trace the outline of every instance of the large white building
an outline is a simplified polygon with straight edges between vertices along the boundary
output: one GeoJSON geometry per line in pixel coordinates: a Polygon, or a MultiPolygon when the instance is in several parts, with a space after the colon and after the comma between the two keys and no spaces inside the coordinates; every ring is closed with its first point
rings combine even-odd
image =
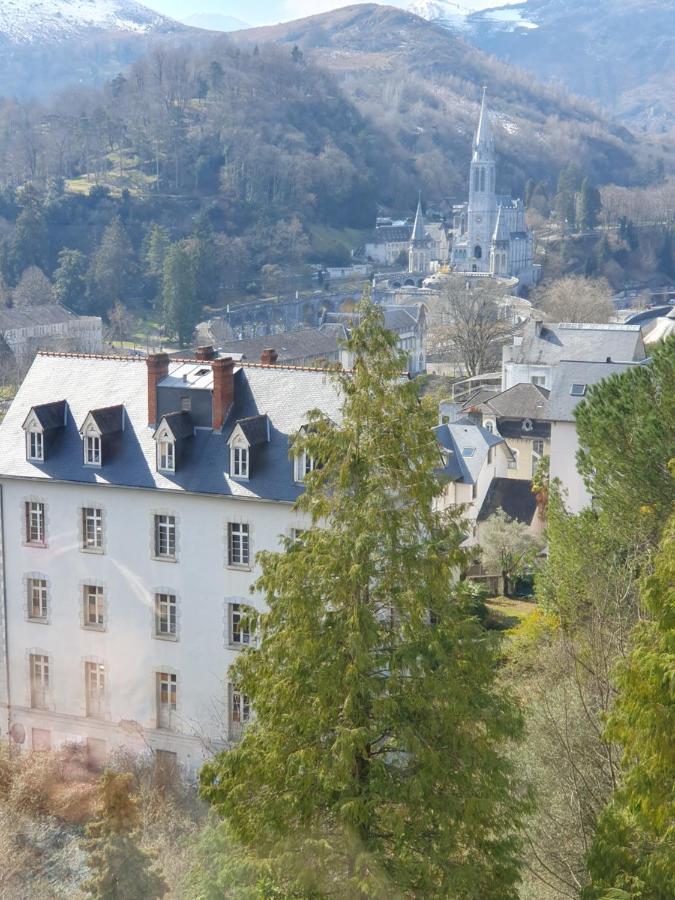
{"type": "Polygon", "coordinates": [[[318,407],[337,420],[341,402],[326,371],[260,364],[237,364],[202,351],[197,361],[171,361],[162,353],[146,360],[39,353],[0,428],[0,482],[3,527],[0,554],[0,735],[25,748],[58,747],[70,742],[84,743],[97,762],[120,744],[165,755],[195,769],[207,753],[235,738],[250,712],[247,700],[228,685],[227,669],[250,637],[240,618],[246,603],[258,607],[262,598],[249,592],[258,574],[254,561],[257,551],[280,549],[282,538],[307,525],[292,508],[311,460],[289,458],[289,441],[305,423],[307,410],[318,407]]]}
{"type": "Polygon", "coordinates": [[[484,93],[482,101],[479,121],[474,140],[470,168],[468,204],[460,208],[455,218],[455,233],[451,255],[451,265],[454,271],[465,272],[486,273],[497,276],[515,276],[524,285],[535,284],[539,277],[540,269],[534,262],[533,236],[525,221],[525,209],[522,201],[496,194],[496,159],[494,139],[484,93]]]}

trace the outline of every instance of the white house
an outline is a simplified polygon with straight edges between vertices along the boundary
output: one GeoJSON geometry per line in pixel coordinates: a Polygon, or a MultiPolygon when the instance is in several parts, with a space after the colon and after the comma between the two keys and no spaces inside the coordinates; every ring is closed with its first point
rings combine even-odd
{"type": "Polygon", "coordinates": [[[316,407],[339,419],[341,405],[333,383],[324,371],[211,359],[170,362],[166,354],[154,354],[146,360],[39,353],[0,428],[0,486],[3,517],[0,590],[0,736],[24,748],[58,747],[68,742],[84,743],[97,762],[118,745],[150,750],[195,769],[209,751],[235,738],[250,713],[248,701],[228,684],[226,671],[250,637],[242,617],[246,605],[259,606],[262,598],[249,592],[258,574],[253,558],[260,549],[279,549],[281,539],[307,524],[291,509],[311,460],[289,460],[289,440],[305,424],[307,411],[316,407]]]}
{"type": "Polygon", "coordinates": [[[24,365],[39,349],[64,350],[92,353],[100,352],[102,344],[102,319],[96,316],[79,316],[56,303],[26,307],[0,307],[0,335],[11,350],[19,365],[24,365]]]}

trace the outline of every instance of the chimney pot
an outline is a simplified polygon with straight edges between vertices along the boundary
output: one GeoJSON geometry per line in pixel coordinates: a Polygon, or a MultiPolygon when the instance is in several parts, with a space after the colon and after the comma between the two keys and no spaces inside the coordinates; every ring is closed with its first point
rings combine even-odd
{"type": "Polygon", "coordinates": [[[168,375],[169,365],[169,355],[163,352],[148,355],[146,362],[147,368],[148,420],[148,424],[153,426],[157,424],[157,387],[160,381],[168,375]]]}
{"type": "Polygon", "coordinates": [[[262,364],[273,365],[277,362],[278,358],[278,352],[273,348],[268,348],[263,350],[261,354],[260,360],[262,364]]]}
{"type": "Polygon", "coordinates": [[[212,405],[212,427],[214,431],[222,430],[228,412],[234,401],[234,360],[230,357],[213,359],[211,363],[213,378],[212,405]]]}
{"type": "Polygon", "coordinates": [[[196,352],[196,361],[208,361],[212,360],[215,356],[215,351],[213,345],[206,345],[197,347],[196,352]]]}

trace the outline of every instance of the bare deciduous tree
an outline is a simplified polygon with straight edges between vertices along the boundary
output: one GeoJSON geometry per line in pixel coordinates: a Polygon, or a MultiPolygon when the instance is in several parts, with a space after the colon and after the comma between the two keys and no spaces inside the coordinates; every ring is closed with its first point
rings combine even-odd
{"type": "Polygon", "coordinates": [[[535,305],[546,313],[553,322],[607,323],[614,312],[609,284],[603,279],[593,279],[576,276],[568,276],[541,287],[535,294],[534,301],[535,305]]]}

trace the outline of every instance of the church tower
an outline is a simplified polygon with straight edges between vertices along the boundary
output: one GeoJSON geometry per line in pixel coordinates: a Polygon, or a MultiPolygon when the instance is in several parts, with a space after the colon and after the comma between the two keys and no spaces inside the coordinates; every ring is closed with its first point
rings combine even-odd
{"type": "Polygon", "coordinates": [[[479,121],[474,140],[470,171],[470,182],[466,232],[468,246],[469,270],[480,272],[488,272],[490,268],[490,246],[496,222],[497,208],[495,189],[495,174],[496,166],[494,141],[485,98],[486,90],[484,87],[479,121]]]}
{"type": "Polygon", "coordinates": [[[431,258],[431,251],[429,238],[426,232],[425,224],[421,202],[421,192],[418,199],[418,205],[409,247],[408,271],[411,273],[421,273],[426,274],[430,272],[431,258]]]}

